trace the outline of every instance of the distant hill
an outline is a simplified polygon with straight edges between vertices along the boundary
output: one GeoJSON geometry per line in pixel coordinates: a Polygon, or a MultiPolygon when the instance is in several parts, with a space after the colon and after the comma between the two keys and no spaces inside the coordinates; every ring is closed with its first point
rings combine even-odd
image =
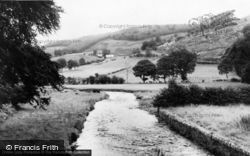
{"type": "Polygon", "coordinates": [[[209,33],[205,36],[199,35],[195,35],[188,33],[191,28],[187,25],[160,25],[140,27],[136,27],[123,30],[113,33],[91,36],[86,36],[75,40],[67,41],[60,41],[50,44],[46,45],[46,51],[53,54],[53,50],[58,49],[65,49],[69,51],[76,50],[73,52],[82,52],[97,49],[110,49],[112,53],[122,55],[130,55],[133,48],[140,48],[143,41],[150,40],[154,37],[159,36],[166,41],[171,40],[176,40],[175,44],[185,45],[189,50],[197,53],[200,61],[203,62],[217,62],[223,54],[226,48],[232,44],[237,38],[241,37],[241,30],[246,24],[250,23],[250,15],[237,21],[237,25],[226,28],[219,30],[217,34],[215,33],[209,33]]]}
{"type": "MultiPolygon", "coordinates": [[[[64,40],[47,44],[45,47],[46,47],[46,51],[52,54],[53,56],[53,50],[64,49],[69,51],[69,54],[71,50],[76,50],[76,52],[82,52],[89,49],[93,49],[92,47],[96,45],[98,43],[103,41],[102,45],[109,44],[108,42],[111,41],[110,45],[111,44],[112,44],[116,41],[120,43],[121,45],[120,49],[124,49],[123,45],[132,44],[141,44],[142,41],[153,37],[176,33],[188,31],[191,28],[187,25],[155,25],[150,26],[140,27],[135,27],[119,31],[114,33],[110,33],[99,35],[89,36],[85,36],[81,38],[74,40],[64,40]],[[136,43],[131,43],[134,42],[136,43]]],[[[100,46],[100,45],[96,47],[101,49],[106,46],[100,46]]]]}

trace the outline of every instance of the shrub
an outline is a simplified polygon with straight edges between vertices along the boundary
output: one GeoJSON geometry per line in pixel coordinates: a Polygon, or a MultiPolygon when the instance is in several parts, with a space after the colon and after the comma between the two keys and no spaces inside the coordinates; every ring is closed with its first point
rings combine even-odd
{"type": "Polygon", "coordinates": [[[122,84],[126,81],[122,78],[118,78],[118,83],[120,84],[122,84]]]}
{"type": "Polygon", "coordinates": [[[188,97],[189,96],[187,101],[190,103],[196,104],[203,103],[204,99],[203,98],[203,89],[200,87],[196,85],[191,85],[189,89],[189,93],[188,97]]]}
{"type": "Polygon", "coordinates": [[[87,81],[86,79],[87,83],[94,84],[122,84],[126,81],[124,79],[119,77],[113,76],[112,78],[107,75],[100,75],[96,73],[95,76],[89,76],[91,77],[87,78],[87,81]]]}
{"type": "Polygon", "coordinates": [[[119,82],[119,78],[115,76],[114,75],[111,79],[112,84],[118,84],[119,82]]]}
{"type": "Polygon", "coordinates": [[[242,102],[246,104],[250,104],[250,88],[241,88],[240,93],[238,96],[241,100],[242,102]]]}
{"type": "Polygon", "coordinates": [[[88,81],[90,84],[94,84],[95,82],[95,77],[94,76],[90,76],[88,79],[88,81]]]}
{"type": "Polygon", "coordinates": [[[236,78],[231,78],[230,81],[233,82],[241,82],[241,80],[236,78]]]}
{"type": "Polygon", "coordinates": [[[153,105],[159,107],[181,106],[189,104],[202,104],[219,105],[223,105],[231,103],[239,103],[241,102],[246,103],[250,103],[250,88],[245,88],[237,90],[230,88],[223,89],[221,88],[202,88],[198,86],[194,85],[187,87],[180,85],[179,85],[174,81],[170,81],[169,83],[169,87],[165,89],[164,89],[154,98],[153,105]]]}
{"type": "Polygon", "coordinates": [[[79,65],[85,65],[86,63],[85,59],[83,58],[82,57],[79,61],[79,65]]]}
{"type": "Polygon", "coordinates": [[[178,106],[186,104],[188,99],[187,95],[188,93],[188,89],[185,87],[177,84],[174,80],[170,80],[168,89],[166,89],[162,90],[160,94],[156,96],[156,102],[155,100],[154,105],[166,107],[173,106],[179,105],[178,106]]]}

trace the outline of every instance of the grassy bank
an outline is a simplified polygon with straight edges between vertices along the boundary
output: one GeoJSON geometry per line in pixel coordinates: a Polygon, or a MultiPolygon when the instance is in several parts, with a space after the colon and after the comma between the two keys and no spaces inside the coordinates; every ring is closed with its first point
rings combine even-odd
{"type": "Polygon", "coordinates": [[[248,149],[249,149],[250,145],[250,133],[249,129],[250,125],[250,106],[249,106],[241,104],[237,105],[221,106],[196,105],[186,106],[182,107],[168,108],[168,111],[170,111],[176,114],[180,117],[196,124],[216,134],[218,134],[230,140],[234,143],[240,146],[242,146],[248,149]]]}
{"type": "MultiPolygon", "coordinates": [[[[221,136],[232,143],[249,150],[250,144],[250,106],[242,104],[235,104],[233,105],[220,106],[204,105],[191,105],[175,107],[163,108],[159,108],[163,111],[166,111],[175,114],[182,119],[189,122],[201,127],[209,131],[213,134],[221,136]]],[[[140,104],[140,108],[149,112],[155,114],[157,113],[157,109],[152,106],[153,97],[159,92],[153,91],[149,92],[134,92],[140,104]]]]}
{"type": "Polygon", "coordinates": [[[47,110],[35,109],[28,105],[24,105],[22,110],[16,112],[6,120],[1,122],[0,129],[0,140],[8,139],[11,140],[19,139],[20,140],[25,139],[25,140],[29,139],[56,140],[64,140],[66,149],[70,144],[76,140],[83,127],[83,124],[89,112],[94,108],[93,106],[95,102],[105,98],[105,93],[95,93],[81,92],[73,90],[65,90],[62,92],[51,92],[51,102],[47,110]]]}

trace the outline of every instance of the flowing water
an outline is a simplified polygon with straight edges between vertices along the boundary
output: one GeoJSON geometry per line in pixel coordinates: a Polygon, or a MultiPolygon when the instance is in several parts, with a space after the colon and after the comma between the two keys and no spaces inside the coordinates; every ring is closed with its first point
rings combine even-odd
{"type": "Polygon", "coordinates": [[[84,125],[84,128],[78,140],[77,141],[78,149],[92,149],[92,156],[117,156],[140,155],[155,155],[157,150],[155,149],[164,149],[167,156],[205,156],[209,154],[189,141],[169,130],[166,125],[159,123],[156,117],[143,110],[138,109],[138,102],[132,93],[114,92],[107,92],[110,98],[96,103],[95,108],[89,115],[84,125]]]}

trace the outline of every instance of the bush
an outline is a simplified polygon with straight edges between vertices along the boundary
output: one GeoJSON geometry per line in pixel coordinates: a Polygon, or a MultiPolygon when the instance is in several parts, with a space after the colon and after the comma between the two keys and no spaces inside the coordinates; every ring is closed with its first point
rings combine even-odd
{"type": "Polygon", "coordinates": [[[203,89],[200,87],[196,85],[191,85],[189,89],[189,96],[187,101],[189,102],[187,103],[200,104],[198,103],[203,103],[204,99],[203,98],[203,89]]]}
{"type": "Polygon", "coordinates": [[[79,61],[79,65],[81,65],[81,66],[86,64],[86,62],[84,58],[81,58],[79,61]]]}
{"type": "Polygon", "coordinates": [[[112,78],[107,75],[101,75],[97,74],[94,76],[89,76],[91,77],[87,78],[87,81],[86,79],[87,83],[94,84],[122,84],[126,81],[124,79],[119,77],[113,76],[112,78]]]}
{"type": "Polygon", "coordinates": [[[236,78],[231,78],[230,81],[233,82],[241,82],[241,80],[236,78]]]}
{"type": "Polygon", "coordinates": [[[202,88],[198,86],[194,85],[187,87],[180,85],[179,85],[174,81],[170,81],[169,83],[169,87],[165,89],[164,89],[154,98],[153,105],[159,107],[181,106],[189,104],[202,104],[219,105],[223,105],[231,103],[250,103],[250,88],[245,88],[237,90],[230,88],[223,89],[221,88],[202,88]]]}
{"type": "Polygon", "coordinates": [[[250,104],[250,95],[249,97],[250,93],[250,88],[242,88],[239,95],[238,95],[240,99],[241,97],[242,103],[249,104],[250,104]]]}
{"type": "Polygon", "coordinates": [[[115,76],[114,75],[111,79],[112,84],[118,84],[119,82],[119,78],[115,76]]]}
{"type": "Polygon", "coordinates": [[[178,106],[186,104],[188,100],[188,95],[187,97],[188,91],[188,89],[184,86],[178,85],[174,80],[170,80],[172,81],[169,81],[169,85],[168,89],[163,89],[159,95],[157,95],[153,104],[154,105],[159,107],[160,106],[167,107],[174,106],[178,105],[178,106]]]}

